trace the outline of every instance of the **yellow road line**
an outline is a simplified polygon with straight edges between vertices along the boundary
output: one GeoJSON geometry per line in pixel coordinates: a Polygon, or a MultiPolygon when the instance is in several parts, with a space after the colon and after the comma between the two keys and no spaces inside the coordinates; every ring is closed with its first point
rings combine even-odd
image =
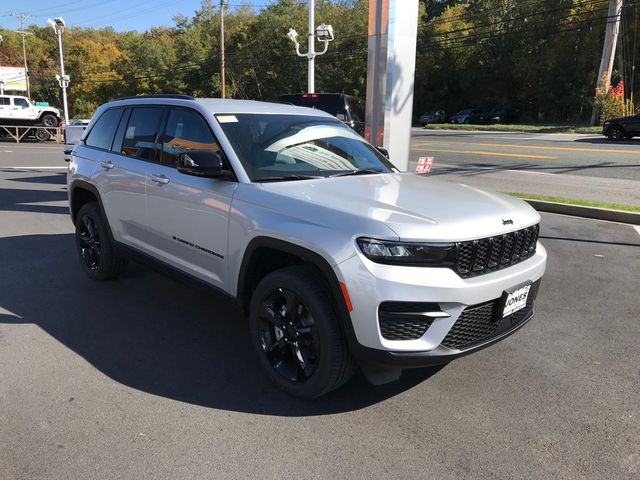
{"type": "Polygon", "coordinates": [[[519,148],[524,149],[551,150],[564,151],[587,152],[610,153],[618,153],[634,155],[640,155],[640,150],[607,149],[601,148],[588,148],[566,147],[554,147],[531,145],[505,144],[482,143],[460,142],[429,141],[428,143],[442,144],[478,146],[491,147],[519,148]]]}
{"type": "Polygon", "coordinates": [[[476,155],[497,156],[510,157],[529,158],[536,159],[553,160],[557,159],[557,157],[541,155],[536,155],[520,153],[491,152],[489,151],[461,150],[437,149],[428,149],[420,148],[418,149],[414,149],[412,150],[419,151],[441,153],[447,153],[470,154],[476,155]]]}

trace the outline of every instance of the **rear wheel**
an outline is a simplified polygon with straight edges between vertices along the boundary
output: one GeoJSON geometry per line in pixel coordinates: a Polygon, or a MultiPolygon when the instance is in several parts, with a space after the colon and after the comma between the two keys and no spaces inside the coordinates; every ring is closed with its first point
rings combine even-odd
{"type": "Polygon", "coordinates": [[[49,132],[44,129],[40,128],[36,128],[32,130],[33,134],[37,141],[42,142],[46,141],[50,139],[50,136],[49,132]]]}
{"type": "Polygon", "coordinates": [[[42,116],[41,120],[42,124],[46,127],[57,127],[58,123],[58,120],[56,116],[52,114],[46,114],[42,116]]]}
{"type": "Polygon", "coordinates": [[[332,297],[314,269],[304,266],[296,266],[275,271],[266,276],[259,284],[252,297],[249,316],[252,342],[262,369],[267,376],[277,387],[294,396],[306,398],[319,397],[339,387],[351,378],[355,370],[355,366],[340,328],[332,297]]]}
{"type": "Polygon", "coordinates": [[[621,126],[613,126],[611,127],[610,127],[607,133],[607,137],[611,140],[613,141],[617,141],[621,140],[625,138],[625,133],[621,126]]]}
{"type": "Polygon", "coordinates": [[[103,218],[98,204],[93,202],[82,205],[76,220],[76,230],[75,234],[77,250],[82,267],[90,278],[97,280],[106,280],[116,278],[126,269],[127,260],[117,255],[111,243],[106,224],[103,218]]]}

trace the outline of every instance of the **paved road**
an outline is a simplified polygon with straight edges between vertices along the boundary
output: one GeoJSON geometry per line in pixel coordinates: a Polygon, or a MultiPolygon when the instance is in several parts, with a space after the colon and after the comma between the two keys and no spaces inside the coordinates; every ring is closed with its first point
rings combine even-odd
{"type": "Polygon", "coordinates": [[[259,373],[247,342],[247,327],[232,301],[175,281],[135,264],[123,279],[105,284],[87,281],[74,252],[72,229],[67,213],[63,171],[0,171],[0,477],[8,479],[253,478],[491,478],[634,479],[640,469],[640,413],[638,268],[640,264],[640,235],[630,226],[544,214],[541,238],[549,252],[549,268],[540,292],[537,317],[520,332],[497,345],[438,370],[407,371],[399,382],[383,387],[371,387],[359,376],[339,391],[312,403],[291,399],[270,386],[259,373]]]}
{"type": "Polygon", "coordinates": [[[581,199],[640,205],[640,140],[612,143],[602,136],[584,135],[512,133],[498,132],[471,132],[428,130],[414,128],[412,132],[411,155],[413,170],[419,156],[434,156],[433,175],[442,175],[442,179],[467,183],[471,185],[495,190],[543,194],[581,199]]]}

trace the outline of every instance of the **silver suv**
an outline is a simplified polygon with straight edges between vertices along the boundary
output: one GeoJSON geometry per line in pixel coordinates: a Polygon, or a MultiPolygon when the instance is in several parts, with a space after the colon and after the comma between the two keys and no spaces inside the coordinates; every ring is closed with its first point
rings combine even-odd
{"type": "Polygon", "coordinates": [[[442,364],[497,342],[522,327],[534,315],[533,305],[546,265],[546,251],[537,241],[540,217],[528,204],[514,198],[398,171],[383,154],[329,114],[317,110],[270,103],[163,95],[119,99],[98,108],[82,140],[72,152],[68,173],[69,210],[76,229],[76,243],[82,266],[91,279],[106,281],[122,273],[130,256],[144,256],[235,297],[249,318],[251,339],[263,371],[278,387],[295,396],[317,397],[341,386],[359,366],[373,384],[397,380],[403,368],[442,364]]]}

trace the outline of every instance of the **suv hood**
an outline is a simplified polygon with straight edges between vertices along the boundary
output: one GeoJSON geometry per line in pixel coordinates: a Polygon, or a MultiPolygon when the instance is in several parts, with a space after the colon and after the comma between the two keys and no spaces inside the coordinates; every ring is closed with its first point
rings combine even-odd
{"type": "Polygon", "coordinates": [[[260,184],[263,189],[295,200],[314,203],[322,207],[382,223],[391,229],[403,240],[450,241],[461,241],[481,238],[505,233],[523,228],[539,222],[540,215],[524,201],[498,193],[480,190],[466,185],[445,182],[409,173],[380,174],[260,184]]]}

